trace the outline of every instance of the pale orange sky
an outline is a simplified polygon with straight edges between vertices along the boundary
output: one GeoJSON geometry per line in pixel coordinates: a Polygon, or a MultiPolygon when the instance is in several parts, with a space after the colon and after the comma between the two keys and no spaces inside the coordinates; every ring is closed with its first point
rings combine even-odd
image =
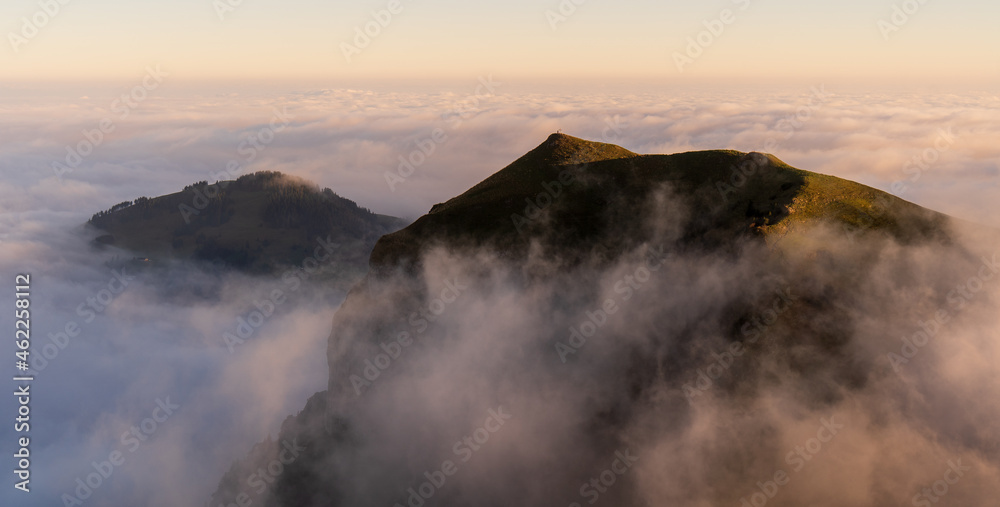
{"type": "Polygon", "coordinates": [[[279,79],[283,80],[452,79],[488,73],[519,79],[574,78],[610,80],[647,79],[678,83],[741,80],[813,80],[838,78],[868,82],[914,82],[995,83],[1000,75],[1000,32],[995,27],[1000,5],[976,0],[929,1],[910,15],[894,15],[893,1],[847,0],[839,2],[776,0],[721,0],[705,3],[581,0],[548,1],[466,2],[439,0],[404,1],[375,0],[339,5],[310,0],[274,1],[246,0],[231,10],[212,7],[230,0],[186,0],[136,3],[119,0],[72,1],[50,17],[35,1],[15,0],[0,6],[7,43],[0,53],[1,81],[94,81],[132,78],[147,65],[158,64],[171,72],[175,81],[279,79]],[[367,44],[356,34],[367,26],[374,35],[367,44]],[[45,21],[35,34],[36,21],[45,21]]]}

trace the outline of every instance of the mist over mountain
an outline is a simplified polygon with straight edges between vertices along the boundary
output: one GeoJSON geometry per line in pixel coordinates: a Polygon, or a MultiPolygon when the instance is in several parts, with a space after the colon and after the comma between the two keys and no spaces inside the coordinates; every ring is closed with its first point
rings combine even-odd
{"type": "Polygon", "coordinates": [[[995,370],[1000,241],[996,232],[960,222],[863,185],[790,167],[772,155],[724,150],[641,156],[618,147],[557,134],[499,172],[374,245],[368,274],[337,311],[328,343],[329,386],[228,472],[208,505],[568,505],[805,505],[844,506],[902,504],[984,505],[1000,494],[1000,445],[995,424],[1000,408],[988,401],[1000,393],[995,370]]]}

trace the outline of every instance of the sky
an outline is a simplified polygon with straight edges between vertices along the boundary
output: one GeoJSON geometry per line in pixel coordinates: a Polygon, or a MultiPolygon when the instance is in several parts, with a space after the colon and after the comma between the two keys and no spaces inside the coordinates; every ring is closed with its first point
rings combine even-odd
{"type": "Polygon", "coordinates": [[[357,80],[435,80],[460,78],[470,73],[491,73],[518,80],[585,78],[607,81],[614,78],[646,79],[669,83],[716,79],[777,80],[843,79],[856,81],[994,83],[1000,74],[1000,34],[995,29],[1000,4],[979,0],[911,1],[717,0],[709,2],[573,0],[466,2],[455,0],[371,0],[351,2],[236,0],[180,0],[168,2],[109,0],[52,0],[54,15],[49,17],[34,0],[11,0],[0,6],[0,26],[7,42],[0,54],[0,79],[9,83],[48,81],[97,81],[130,78],[146,66],[158,64],[182,81],[272,79],[329,82],[357,80]],[[677,54],[694,60],[678,70],[677,54]],[[367,28],[374,37],[358,37],[367,28]],[[345,43],[358,49],[345,51],[345,43]]]}

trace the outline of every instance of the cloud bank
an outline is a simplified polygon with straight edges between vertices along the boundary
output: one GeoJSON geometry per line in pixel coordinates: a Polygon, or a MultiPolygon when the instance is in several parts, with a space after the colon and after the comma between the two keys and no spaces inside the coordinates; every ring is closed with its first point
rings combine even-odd
{"type": "Polygon", "coordinates": [[[53,98],[44,106],[6,99],[7,112],[0,126],[5,141],[1,159],[3,208],[8,213],[40,208],[65,211],[98,209],[142,195],[160,195],[227,171],[240,174],[258,170],[279,170],[310,179],[379,212],[413,218],[480,181],[559,130],[588,139],[615,143],[642,154],[725,148],[746,151],[769,151],[795,167],[847,178],[891,192],[895,181],[906,185],[895,194],[925,206],[967,219],[997,225],[990,191],[996,189],[1000,151],[992,141],[997,134],[999,97],[992,93],[952,95],[855,91],[822,84],[784,91],[667,89],[626,92],[530,91],[495,76],[481,76],[447,89],[413,92],[337,89],[307,91],[206,93],[171,89],[169,79],[132,108],[115,102],[118,90],[102,90],[80,99],[53,98]],[[83,130],[95,130],[106,117],[115,128],[74,171],[58,179],[51,167],[86,138],[83,130]],[[292,124],[266,143],[256,139],[273,119],[288,115],[292,124]],[[402,164],[406,182],[389,185],[385,172],[399,172],[402,164]],[[420,161],[407,167],[400,159],[420,161]]]}
{"type": "MultiPolygon", "coordinates": [[[[265,323],[251,340],[231,354],[221,338],[265,296],[268,282],[182,265],[131,274],[137,277],[86,324],[77,309],[112,283],[125,253],[93,252],[79,227],[91,214],[125,200],[174,192],[195,181],[273,169],[316,181],[376,212],[413,218],[482,180],[559,129],[579,137],[615,143],[642,154],[721,148],[770,151],[794,166],[859,181],[889,191],[897,181],[906,185],[901,197],[962,218],[1000,227],[996,204],[998,96],[908,95],[843,91],[821,86],[778,92],[680,90],[592,93],[531,92],[486,76],[448,90],[413,92],[340,89],[284,92],[170,93],[169,82],[124,113],[113,101],[121,89],[43,101],[3,98],[0,125],[0,272],[34,274],[35,339],[43,345],[73,320],[83,329],[38,377],[36,434],[49,443],[36,446],[38,502],[55,503],[116,449],[127,461],[85,503],[91,505],[202,503],[231,462],[297,410],[326,380],[328,371],[320,356],[340,294],[302,293],[265,323]],[[121,436],[148,418],[166,398],[181,407],[132,452],[121,436]],[[94,147],[70,172],[58,176],[52,166],[88,142],[94,147]],[[271,139],[260,134],[278,117],[291,122],[271,139]],[[95,142],[105,117],[115,126],[95,142]]],[[[700,446],[678,447],[675,438],[705,444],[728,442],[715,421],[731,421],[724,430],[758,435],[780,461],[738,462],[765,483],[783,463],[783,452],[808,443],[830,416],[850,423],[829,447],[825,466],[818,460],[786,487],[804,501],[815,500],[816,484],[848,484],[866,471],[838,469],[850,453],[867,455],[868,472],[891,468],[919,454],[922,463],[907,477],[895,477],[900,491],[932,480],[952,456],[976,463],[979,474],[994,474],[995,454],[971,451],[994,437],[968,430],[996,415],[973,400],[990,398],[995,388],[982,381],[996,352],[985,334],[997,326],[983,309],[955,327],[955,347],[921,350],[930,374],[877,377],[860,393],[822,407],[798,407],[795,385],[772,385],[753,412],[740,412],[714,402],[712,389],[663,440],[644,429],[664,408],[651,402],[623,433],[628,438],[580,461],[581,481],[603,470],[587,468],[625,448],[645,451],[626,477],[638,487],[614,490],[656,498],[679,487],[702,493],[710,484],[687,481],[698,471],[698,480],[727,480],[726,453],[705,457],[700,446]],[[967,418],[939,419],[942,406],[969,411],[967,418]],[[878,408],[888,398],[905,407],[878,408]],[[709,468],[675,469],[690,461],[709,468]],[[954,440],[942,443],[927,436],[942,434],[954,440]]],[[[547,328],[550,315],[577,316],[592,300],[570,308],[527,308],[515,299],[546,300],[545,287],[526,295],[502,284],[461,300],[459,314],[491,319],[487,334],[475,318],[448,317],[455,335],[481,334],[483,339],[414,357],[412,367],[435,372],[439,361],[455,365],[457,378],[429,376],[420,384],[383,387],[402,400],[439,392],[408,414],[436,432],[411,457],[414,469],[424,466],[429,456],[455,457],[447,444],[473,434],[495,409],[539,380],[530,376],[497,386],[497,397],[478,397],[494,377],[472,375],[487,367],[485,344],[547,328]]],[[[521,442],[464,470],[462,474],[493,474],[493,458],[512,476],[515,458],[557,468],[572,453],[574,429],[565,414],[611,402],[607,398],[585,399],[583,385],[605,394],[597,381],[577,372],[555,382],[551,396],[519,399],[495,441],[521,442]],[[567,435],[532,448],[538,429],[566,427],[567,435]]],[[[933,274],[938,267],[932,253],[895,263],[893,253],[875,264],[858,305],[872,315],[891,314],[893,324],[871,322],[859,314],[853,323],[872,337],[894,329],[885,339],[902,348],[899,334],[932,316],[905,303],[886,308],[886,298],[907,298],[906,292],[876,283],[899,269],[933,274]]],[[[666,270],[713,314],[718,294],[683,277],[682,272],[716,273],[720,268],[686,259],[666,270]]],[[[579,277],[599,281],[590,290],[605,293],[634,266],[625,264],[579,277]]],[[[619,334],[649,337],[670,324],[645,322],[641,305],[621,312],[649,332],[619,334]]],[[[501,365],[518,361],[525,342],[514,339],[500,351],[501,365]]],[[[851,341],[850,349],[884,357],[887,342],[851,341]]],[[[968,276],[955,268],[934,276],[956,285],[968,276]]],[[[580,500],[575,478],[564,483],[565,503],[580,500]]],[[[604,345],[595,340],[576,356],[602,353],[604,345]]],[[[707,367],[721,344],[699,355],[707,367]]],[[[371,459],[390,459],[393,441],[371,459]]],[[[401,468],[399,486],[417,485],[401,468]]],[[[378,491],[385,482],[372,483],[360,491],[378,491]]],[[[392,424],[372,426],[391,434],[392,424]]],[[[994,299],[990,291],[974,308],[994,299]]],[[[760,456],[756,447],[742,457],[760,456]]]]}

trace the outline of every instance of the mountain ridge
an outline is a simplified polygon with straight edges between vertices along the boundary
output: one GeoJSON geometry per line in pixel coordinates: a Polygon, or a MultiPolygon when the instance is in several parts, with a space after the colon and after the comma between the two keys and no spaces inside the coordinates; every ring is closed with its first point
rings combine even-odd
{"type": "MultiPolygon", "coordinates": [[[[843,179],[800,170],[789,166],[773,155],[725,150],[694,151],[667,155],[640,155],[613,145],[592,142],[557,132],[528,153],[458,196],[434,207],[408,227],[379,239],[372,254],[373,269],[413,261],[405,246],[442,231],[448,236],[453,231],[476,232],[478,222],[486,221],[501,235],[513,233],[513,248],[524,247],[518,240],[531,235],[524,232],[538,221],[529,218],[527,209],[544,194],[552,194],[543,185],[558,182],[561,174],[574,174],[573,178],[617,177],[617,183],[630,176],[638,181],[677,184],[682,191],[697,195],[699,204],[718,214],[712,227],[724,226],[731,234],[733,228],[754,228],[774,242],[799,223],[815,219],[832,221],[845,228],[886,230],[898,238],[931,234],[945,222],[945,216],[876,189],[843,179]],[[742,175],[744,184],[733,184],[734,175],[742,175]]],[[[484,235],[466,234],[473,245],[488,239],[484,235]]]]}

